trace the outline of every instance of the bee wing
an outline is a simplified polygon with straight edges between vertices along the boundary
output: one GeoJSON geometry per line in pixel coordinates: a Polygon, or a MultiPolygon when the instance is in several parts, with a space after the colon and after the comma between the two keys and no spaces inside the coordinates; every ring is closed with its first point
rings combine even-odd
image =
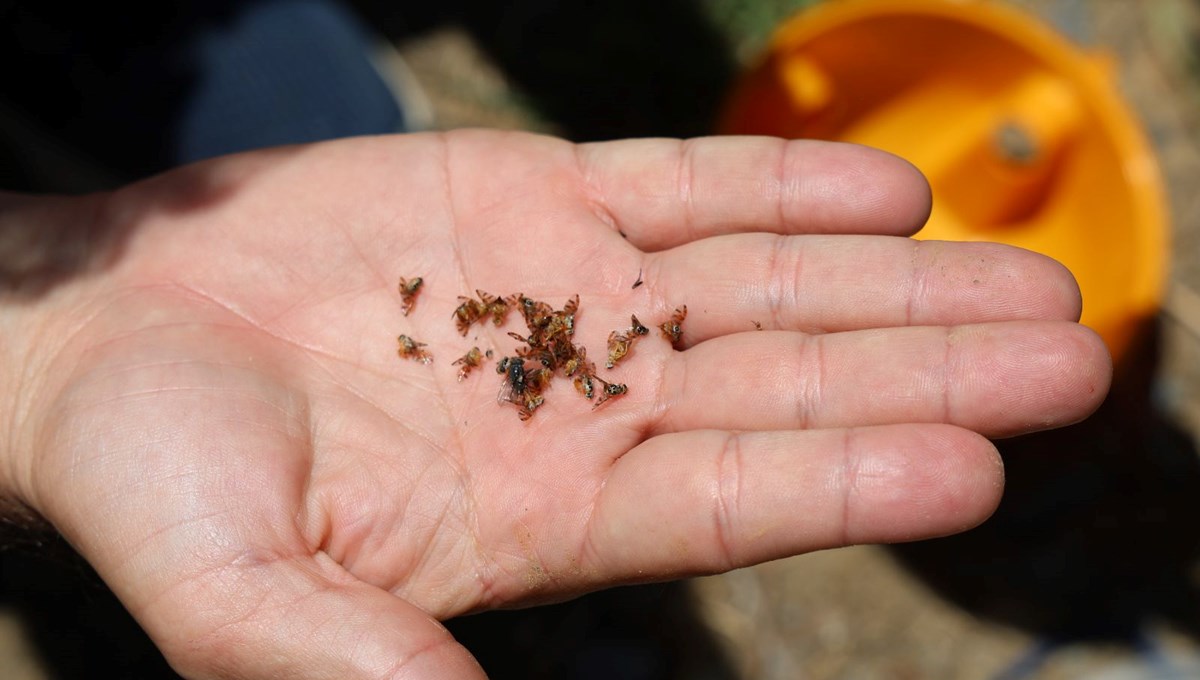
{"type": "Polygon", "coordinates": [[[513,398],[514,389],[506,373],[503,378],[500,388],[497,394],[496,400],[498,404],[511,403],[519,403],[519,401],[513,398]]]}

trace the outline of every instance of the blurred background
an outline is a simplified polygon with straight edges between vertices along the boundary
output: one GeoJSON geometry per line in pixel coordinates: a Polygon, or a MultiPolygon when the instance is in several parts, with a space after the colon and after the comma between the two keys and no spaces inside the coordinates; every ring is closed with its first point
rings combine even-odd
{"type": "MultiPolygon", "coordinates": [[[[1034,17],[1084,52],[1111,56],[1111,79],[1157,158],[1165,190],[1164,219],[1172,243],[1152,309],[1124,344],[1114,393],[1097,416],[1073,428],[1001,443],[1010,485],[997,516],[964,536],[893,547],[860,547],[808,555],[687,582],[618,589],[547,608],[472,616],[449,624],[494,678],[603,678],[715,680],[861,678],[1101,679],[1200,678],[1200,464],[1194,443],[1200,418],[1200,213],[1200,7],[1189,1],[1025,0],[999,3],[1034,17]]],[[[346,6],[373,42],[372,62],[403,106],[403,126],[416,130],[473,126],[533,130],[582,141],[657,135],[690,136],[716,132],[736,83],[762,64],[776,29],[797,12],[824,3],[798,0],[516,0],[504,3],[458,0],[422,4],[356,0],[346,6]]],[[[48,537],[36,555],[21,548],[0,551],[0,679],[90,678],[106,671],[122,678],[175,677],[97,579],[65,547],[48,537]]],[[[84,191],[114,186],[169,165],[154,146],[97,134],[37,107],[65,108],[59,95],[48,93],[32,106],[16,84],[0,96],[0,186],[37,191],[84,191]]],[[[64,41],[42,21],[28,19],[14,2],[0,2],[0,23],[29,22],[25,40],[7,43],[7,64],[50,69],[64,41]]],[[[105,107],[111,92],[89,104],[112,129],[128,126],[143,139],[166,133],[105,107]]],[[[1136,254],[1119,252],[1096,266],[1121,281],[1136,254]]],[[[1098,201],[1085,187],[1074,201],[1098,201]]]]}

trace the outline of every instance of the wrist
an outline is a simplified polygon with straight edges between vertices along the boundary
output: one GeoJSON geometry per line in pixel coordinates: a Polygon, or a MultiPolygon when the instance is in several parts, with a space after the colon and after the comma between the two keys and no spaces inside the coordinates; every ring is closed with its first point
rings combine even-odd
{"type": "Polygon", "coordinates": [[[0,338],[0,462],[0,522],[7,530],[5,534],[46,528],[33,488],[39,448],[45,446],[43,423],[44,405],[49,400],[53,366],[71,332],[58,320],[72,315],[70,299],[77,299],[80,282],[76,281],[96,256],[98,215],[104,199],[101,195],[81,197],[50,197],[0,193],[0,338]]]}

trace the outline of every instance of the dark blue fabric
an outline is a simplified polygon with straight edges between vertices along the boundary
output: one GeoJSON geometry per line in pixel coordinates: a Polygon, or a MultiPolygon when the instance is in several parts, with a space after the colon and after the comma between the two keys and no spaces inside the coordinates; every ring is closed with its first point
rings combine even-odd
{"type": "Polygon", "coordinates": [[[404,120],[394,98],[369,60],[369,44],[351,16],[335,4],[318,0],[268,0],[243,4],[227,22],[199,27],[181,50],[186,67],[196,78],[184,98],[171,143],[176,161],[185,162],[251,148],[404,130],[404,120]]]}
{"type": "Polygon", "coordinates": [[[84,155],[130,180],[188,162],[235,151],[356,135],[405,131],[405,119],[394,97],[370,61],[372,46],[356,16],[335,0],[181,0],[163,3],[77,3],[67,0],[0,0],[0,60],[13,67],[0,99],[84,155]]]}

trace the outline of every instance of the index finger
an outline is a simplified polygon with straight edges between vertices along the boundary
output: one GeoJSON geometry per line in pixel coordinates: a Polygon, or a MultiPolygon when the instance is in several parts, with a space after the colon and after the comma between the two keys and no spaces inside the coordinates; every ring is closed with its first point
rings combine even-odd
{"type": "Polygon", "coordinates": [[[732,136],[679,140],[653,139],[588,144],[579,146],[580,168],[599,208],[614,227],[639,248],[653,252],[717,234],[754,231],[788,234],[811,233],[840,233],[910,235],[919,229],[928,217],[931,201],[929,186],[918,170],[902,158],[879,150],[852,144],[806,140],[732,136]]]}

